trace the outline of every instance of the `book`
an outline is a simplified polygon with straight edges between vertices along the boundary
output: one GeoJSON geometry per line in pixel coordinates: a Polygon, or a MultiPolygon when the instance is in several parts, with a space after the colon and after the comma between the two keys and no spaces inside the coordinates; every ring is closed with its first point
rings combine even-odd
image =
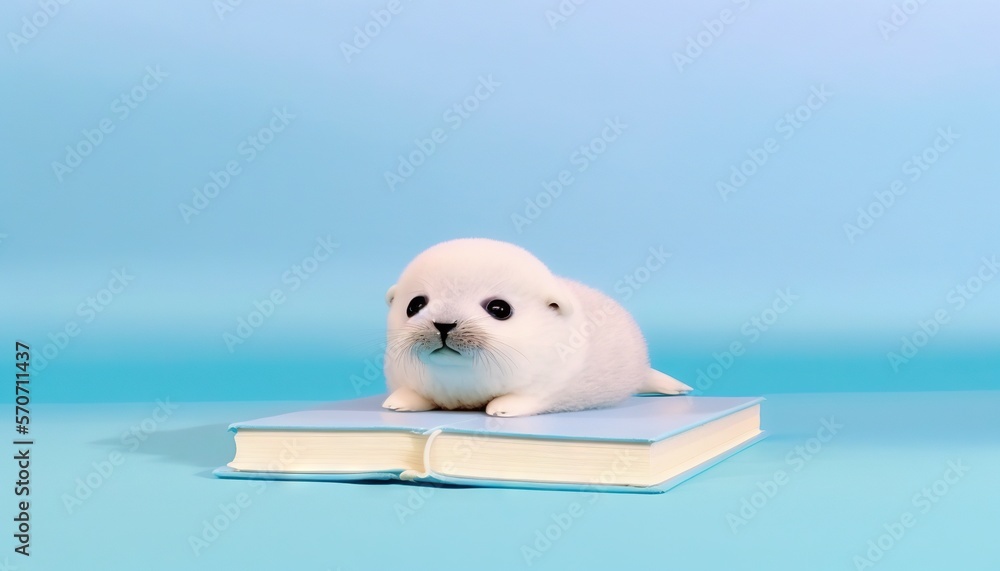
{"type": "Polygon", "coordinates": [[[454,485],[622,492],[662,492],[761,439],[760,397],[633,396],[614,407],[522,417],[491,417],[480,411],[393,412],[380,407],[386,395],[329,403],[318,408],[231,424],[237,446],[234,460],[213,472],[220,478],[238,478],[341,481],[395,479],[454,485]]]}

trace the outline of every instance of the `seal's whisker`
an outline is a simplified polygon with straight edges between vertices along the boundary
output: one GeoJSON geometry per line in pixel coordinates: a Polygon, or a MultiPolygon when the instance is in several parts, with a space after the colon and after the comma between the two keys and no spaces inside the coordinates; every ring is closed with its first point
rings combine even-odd
{"type": "MultiPolygon", "coordinates": [[[[489,239],[460,239],[439,244],[423,252],[407,266],[397,283],[399,299],[394,300],[388,318],[385,351],[385,373],[389,386],[417,391],[442,408],[478,407],[515,390],[520,398],[503,403],[505,415],[523,415],[606,406],[635,392],[649,377],[648,349],[634,320],[613,298],[587,286],[552,274],[541,261],[516,245],[489,239]],[[553,312],[548,304],[554,300],[574,311],[553,312]],[[500,304],[489,308],[490,300],[502,300],[511,306],[509,311],[500,304]],[[426,304],[409,304],[414,296],[426,296],[426,304]],[[443,343],[459,353],[435,352],[443,343]],[[535,379],[546,379],[544,385],[524,384],[535,379]],[[455,323],[455,327],[437,327],[434,323],[455,323]]],[[[662,248],[649,250],[661,263],[668,255],[662,248]]],[[[683,392],[687,385],[677,382],[678,391],[683,392]]]]}
{"type": "Polygon", "coordinates": [[[527,361],[527,357],[519,350],[514,346],[506,342],[499,338],[493,337],[492,342],[506,349],[514,352],[518,354],[523,360],[527,361]]]}

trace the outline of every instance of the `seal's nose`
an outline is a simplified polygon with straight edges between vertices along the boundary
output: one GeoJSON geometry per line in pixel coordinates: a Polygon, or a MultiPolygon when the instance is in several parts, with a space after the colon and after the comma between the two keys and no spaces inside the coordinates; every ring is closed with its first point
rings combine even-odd
{"type": "Polygon", "coordinates": [[[434,326],[440,333],[442,337],[442,341],[446,337],[447,333],[456,327],[458,323],[442,323],[434,322],[434,326]]]}

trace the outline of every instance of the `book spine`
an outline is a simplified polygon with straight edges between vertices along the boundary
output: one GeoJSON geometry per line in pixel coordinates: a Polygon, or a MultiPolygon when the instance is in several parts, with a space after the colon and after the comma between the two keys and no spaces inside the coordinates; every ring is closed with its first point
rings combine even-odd
{"type": "Polygon", "coordinates": [[[430,461],[431,449],[432,444],[436,437],[444,431],[440,428],[436,428],[426,433],[427,437],[424,445],[423,456],[423,469],[418,471],[413,469],[403,471],[399,476],[400,480],[415,481],[424,480],[429,478],[434,479],[440,476],[432,470],[430,461]]]}

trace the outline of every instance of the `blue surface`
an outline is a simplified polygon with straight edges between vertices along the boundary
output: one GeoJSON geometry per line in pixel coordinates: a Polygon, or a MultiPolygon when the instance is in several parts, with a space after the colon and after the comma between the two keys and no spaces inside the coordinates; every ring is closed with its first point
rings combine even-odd
{"type": "Polygon", "coordinates": [[[39,406],[37,410],[33,555],[29,563],[11,559],[23,569],[103,568],[116,569],[245,569],[290,568],[309,570],[522,568],[527,564],[522,546],[533,547],[537,533],[559,520],[572,523],[537,559],[529,553],[532,569],[615,568],[627,560],[680,569],[854,569],[854,556],[866,557],[867,544],[910,512],[913,523],[876,564],[876,569],[994,569],[1000,562],[995,540],[995,519],[1000,507],[1000,428],[994,416],[1000,405],[1000,392],[939,392],[932,393],[768,394],[763,418],[770,437],[660,496],[423,487],[414,485],[236,481],[214,478],[210,470],[232,457],[232,435],[225,429],[230,420],[293,411],[316,403],[183,403],[157,424],[134,450],[120,440],[122,433],[152,417],[156,403],[39,406]],[[63,499],[116,450],[124,459],[107,477],[91,476],[100,486],[69,514],[63,499]],[[189,542],[215,516],[226,528],[196,554],[189,542]],[[744,500],[760,505],[735,532],[726,515],[738,515],[744,500]],[[951,462],[970,468],[946,487],[934,484],[945,476],[951,462]],[[240,500],[247,493],[239,515],[229,522],[220,507],[240,500]],[[913,498],[927,488],[934,501],[913,498]],[[777,490],[769,499],[761,490],[777,490]]]}

